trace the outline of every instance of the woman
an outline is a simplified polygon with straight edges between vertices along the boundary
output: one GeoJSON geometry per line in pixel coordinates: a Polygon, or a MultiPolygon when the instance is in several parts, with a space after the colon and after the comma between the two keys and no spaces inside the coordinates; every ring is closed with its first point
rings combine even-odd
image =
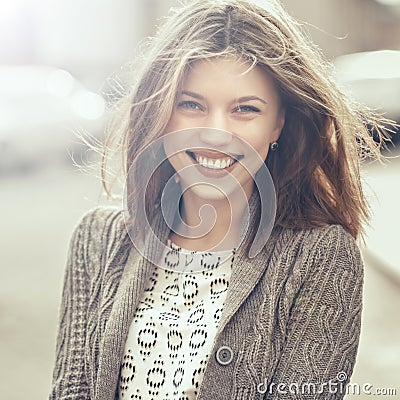
{"type": "Polygon", "coordinates": [[[51,398],[56,399],[253,399],[300,398],[343,399],[356,358],[361,322],[363,266],[356,240],[368,215],[359,175],[359,160],[364,154],[379,157],[379,150],[367,132],[367,123],[381,131],[380,120],[347,99],[336,87],[318,51],[301,32],[297,23],[274,1],[220,0],[198,0],[176,9],[153,41],[144,65],[125,102],[125,118],[115,127],[105,148],[104,159],[117,133],[121,133],[126,178],[125,211],[102,207],[89,211],[78,224],[71,239],[62,300],[56,357],[51,398]]]}

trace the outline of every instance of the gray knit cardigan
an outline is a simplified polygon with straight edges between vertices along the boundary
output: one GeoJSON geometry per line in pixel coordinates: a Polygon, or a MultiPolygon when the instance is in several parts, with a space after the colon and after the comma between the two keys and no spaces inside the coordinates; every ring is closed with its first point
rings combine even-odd
{"type": "MultiPolygon", "coordinates": [[[[202,400],[233,399],[343,399],[353,369],[359,341],[362,305],[363,263],[355,240],[339,224],[321,228],[298,230],[275,227],[268,242],[257,256],[251,259],[240,245],[235,257],[225,305],[197,398],[202,400]],[[225,350],[223,364],[217,352],[224,346],[225,350]]],[[[116,399],[121,359],[129,327],[141,294],[151,273],[151,264],[137,252],[127,234],[122,210],[110,207],[99,206],[86,213],[75,227],[70,242],[60,311],[55,363],[50,399],[83,399],[112,400],[116,399]]],[[[252,216],[251,227],[256,223],[252,216]]]]}

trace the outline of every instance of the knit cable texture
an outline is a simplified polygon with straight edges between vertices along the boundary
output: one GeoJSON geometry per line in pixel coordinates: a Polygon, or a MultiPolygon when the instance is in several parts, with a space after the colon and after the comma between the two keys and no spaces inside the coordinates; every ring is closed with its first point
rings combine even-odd
{"type": "MultiPolygon", "coordinates": [[[[225,344],[233,350],[234,358],[230,365],[220,365],[215,356],[211,353],[197,399],[215,400],[220,399],[342,399],[353,370],[359,341],[362,305],[363,265],[356,241],[340,226],[332,225],[327,227],[301,230],[274,229],[270,239],[261,255],[249,260],[243,252],[237,255],[221,323],[214,342],[214,353],[225,344]]],[[[131,270],[124,267],[140,256],[134,253],[125,227],[122,210],[109,207],[98,207],[86,213],[74,228],[69,245],[59,317],[55,364],[50,399],[85,399],[114,400],[116,393],[119,370],[115,368],[115,360],[119,360],[132,316],[127,310],[135,310],[135,302],[147,279],[146,268],[137,267],[135,276],[126,276],[131,270]],[[126,297],[121,295],[129,285],[133,288],[126,297]]]]}

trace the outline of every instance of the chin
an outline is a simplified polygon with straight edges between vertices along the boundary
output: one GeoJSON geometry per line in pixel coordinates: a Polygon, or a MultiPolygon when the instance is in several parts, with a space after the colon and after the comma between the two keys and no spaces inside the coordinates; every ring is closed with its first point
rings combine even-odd
{"type": "Polygon", "coordinates": [[[233,185],[224,185],[224,187],[213,186],[213,185],[202,183],[194,185],[189,188],[191,194],[198,198],[202,200],[213,202],[230,200],[232,203],[237,200],[238,196],[242,197],[244,193],[243,189],[239,184],[233,185]]]}
{"type": "Polygon", "coordinates": [[[222,190],[214,186],[212,186],[208,184],[198,184],[194,185],[189,189],[192,194],[196,197],[205,200],[213,200],[215,201],[222,200],[226,199],[226,195],[224,194],[222,190]]]}

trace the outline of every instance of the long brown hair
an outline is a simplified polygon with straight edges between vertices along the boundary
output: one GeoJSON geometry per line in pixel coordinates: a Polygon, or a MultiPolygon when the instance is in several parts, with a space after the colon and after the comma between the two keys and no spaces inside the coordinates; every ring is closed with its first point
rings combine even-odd
{"type": "MultiPolygon", "coordinates": [[[[370,136],[367,126],[384,136],[384,120],[350,99],[339,90],[332,77],[332,68],[302,30],[301,26],[284,10],[278,1],[224,0],[197,0],[188,2],[180,8],[173,10],[156,36],[150,43],[140,71],[136,71],[136,81],[132,83],[130,92],[120,104],[122,108],[110,130],[110,134],[105,144],[102,161],[103,188],[110,194],[105,179],[109,149],[119,134],[125,175],[135,158],[144,147],[162,135],[174,107],[175,98],[190,63],[199,59],[231,54],[246,59],[264,68],[275,79],[285,110],[286,120],[280,137],[278,150],[269,153],[266,162],[274,181],[277,195],[277,211],[276,224],[284,227],[299,228],[319,227],[328,224],[340,224],[355,237],[362,231],[362,226],[369,216],[367,203],[363,193],[360,178],[360,159],[366,156],[380,158],[379,147],[370,136]]],[[[155,173],[147,186],[149,198],[154,200],[145,205],[150,219],[156,214],[164,184],[173,171],[167,160],[166,165],[155,173]]],[[[130,202],[135,203],[138,194],[132,186],[129,195],[130,202]]],[[[140,170],[134,174],[140,181],[140,170]]]]}

